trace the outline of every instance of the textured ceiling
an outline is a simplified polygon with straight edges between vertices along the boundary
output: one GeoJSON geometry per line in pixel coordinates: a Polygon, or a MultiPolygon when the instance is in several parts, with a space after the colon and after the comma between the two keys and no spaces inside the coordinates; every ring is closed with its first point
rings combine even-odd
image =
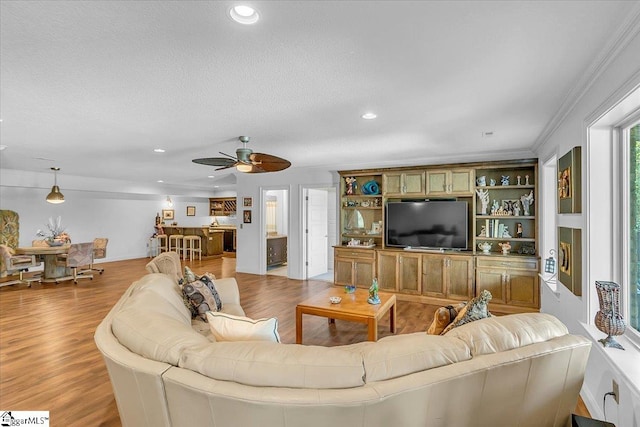
{"type": "Polygon", "coordinates": [[[154,184],[158,180],[183,188],[209,188],[213,181],[208,174],[228,178],[227,173],[191,163],[191,158],[219,156],[217,152],[235,153],[238,135],[251,135],[250,149],[290,159],[294,167],[324,167],[329,169],[431,163],[532,155],[533,147],[543,140],[555,117],[615,42],[618,28],[638,11],[638,1],[433,1],[291,1],[245,2],[258,8],[262,19],[254,26],[238,25],[228,17],[228,9],[239,2],[215,1],[4,1],[0,2],[0,138],[8,148],[0,153],[1,168],[45,172],[52,166],[62,167],[62,173],[80,177],[113,178],[154,184]],[[368,122],[359,117],[366,111],[375,111],[379,118],[368,122]],[[155,146],[168,150],[163,154],[154,154],[155,146]],[[491,138],[481,136],[486,130],[495,132],[491,138]]]}

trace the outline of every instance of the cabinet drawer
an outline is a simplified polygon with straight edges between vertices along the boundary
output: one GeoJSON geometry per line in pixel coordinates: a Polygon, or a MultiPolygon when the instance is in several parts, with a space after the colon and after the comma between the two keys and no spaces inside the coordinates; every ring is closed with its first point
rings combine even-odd
{"type": "Polygon", "coordinates": [[[375,260],[375,251],[370,249],[359,249],[335,248],[335,256],[345,258],[354,258],[371,260],[375,260]]]}
{"type": "Polygon", "coordinates": [[[539,263],[537,258],[520,258],[516,257],[504,258],[477,256],[477,267],[480,268],[484,267],[488,268],[509,269],[517,269],[538,271],[539,267],[539,263]]]}

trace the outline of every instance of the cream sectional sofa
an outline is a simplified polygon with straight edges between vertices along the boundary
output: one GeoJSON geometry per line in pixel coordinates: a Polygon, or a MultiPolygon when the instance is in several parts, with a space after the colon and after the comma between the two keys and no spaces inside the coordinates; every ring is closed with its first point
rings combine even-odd
{"type": "MultiPolygon", "coordinates": [[[[555,318],[545,314],[524,314],[484,319],[454,329],[442,337],[419,333],[391,336],[378,341],[335,347],[312,346],[266,342],[214,342],[206,324],[192,320],[175,281],[164,273],[147,274],[133,283],[97,328],[94,340],[105,359],[123,426],[214,426],[218,427],[279,426],[361,426],[365,427],[444,426],[566,426],[576,402],[582,383],[590,346],[588,339],[568,334],[566,327],[555,318]]],[[[228,313],[243,314],[235,279],[217,279],[216,285],[228,313]]]]}

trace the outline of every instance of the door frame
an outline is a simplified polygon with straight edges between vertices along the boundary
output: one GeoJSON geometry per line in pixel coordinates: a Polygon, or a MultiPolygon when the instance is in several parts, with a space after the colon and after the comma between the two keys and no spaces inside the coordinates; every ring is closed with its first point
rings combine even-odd
{"type": "MultiPolygon", "coordinates": [[[[302,250],[302,256],[300,264],[300,276],[304,280],[308,279],[307,261],[308,259],[307,234],[305,231],[308,227],[307,203],[306,198],[308,189],[314,189],[318,190],[325,189],[334,189],[335,204],[337,212],[336,213],[336,224],[334,234],[339,242],[339,232],[338,234],[340,220],[339,215],[340,210],[339,207],[340,200],[339,191],[339,183],[331,183],[329,184],[300,185],[299,189],[300,209],[300,228],[299,233],[300,239],[300,247],[302,250]]],[[[329,238],[326,242],[330,242],[329,238]]]]}
{"type": "MultiPolygon", "coordinates": [[[[288,213],[287,218],[287,253],[290,254],[291,220],[291,196],[292,192],[291,185],[279,185],[275,186],[261,186],[259,194],[260,212],[259,231],[260,241],[259,246],[260,250],[259,275],[266,275],[267,269],[267,247],[266,242],[267,238],[266,223],[266,193],[269,191],[279,190],[287,192],[287,205],[285,209],[288,213]]],[[[290,255],[287,255],[287,277],[291,277],[291,264],[288,260],[290,255]]]]}

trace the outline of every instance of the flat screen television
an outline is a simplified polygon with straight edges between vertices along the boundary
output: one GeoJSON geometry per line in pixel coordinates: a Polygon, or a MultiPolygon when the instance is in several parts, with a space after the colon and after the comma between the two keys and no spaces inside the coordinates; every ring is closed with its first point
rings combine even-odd
{"type": "Polygon", "coordinates": [[[468,207],[467,202],[461,201],[431,201],[391,202],[387,203],[385,222],[385,245],[392,247],[406,247],[430,249],[455,249],[460,250],[467,249],[468,237],[468,207]]]}

